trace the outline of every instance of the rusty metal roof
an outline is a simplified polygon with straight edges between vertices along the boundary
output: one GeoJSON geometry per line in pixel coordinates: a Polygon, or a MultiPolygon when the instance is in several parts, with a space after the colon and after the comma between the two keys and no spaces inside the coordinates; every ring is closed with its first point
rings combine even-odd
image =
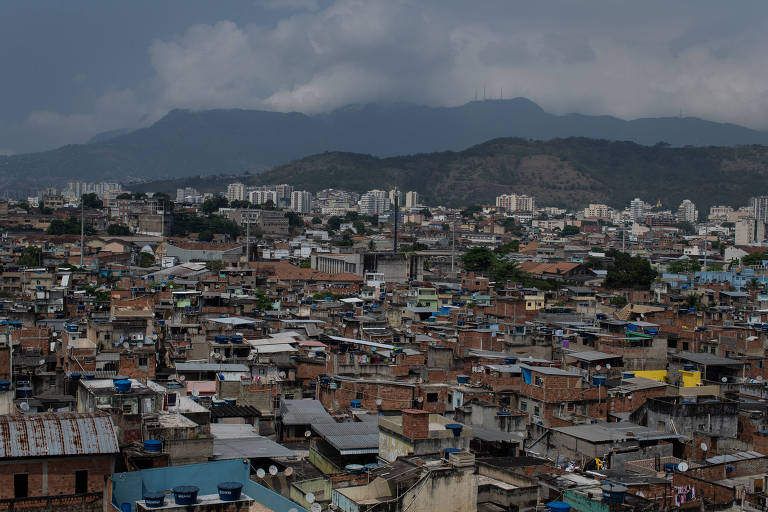
{"type": "Polygon", "coordinates": [[[115,426],[110,416],[105,413],[79,413],[67,412],[18,415],[0,415],[0,459],[9,458],[101,454],[110,454],[119,452],[115,426]]]}

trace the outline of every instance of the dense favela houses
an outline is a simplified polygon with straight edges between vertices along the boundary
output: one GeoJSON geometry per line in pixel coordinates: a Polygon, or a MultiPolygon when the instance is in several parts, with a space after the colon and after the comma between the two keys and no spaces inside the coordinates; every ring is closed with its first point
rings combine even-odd
{"type": "MultiPolygon", "coordinates": [[[[5,235],[0,246],[0,456],[3,460],[1,505],[9,509],[143,510],[173,508],[208,510],[483,511],[512,510],[635,510],[764,508],[768,455],[768,418],[763,404],[768,380],[768,249],[757,232],[766,228],[758,197],[747,208],[713,207],[705,221],[690,200],[669,208],[637,198],[623,209],[593,202],[573,211],[539,204],[534,197],[518,192],[502,193],[495,202],[457,209],[426,205],[415,191],[371,190],[361,195],[331,188],[315,194],[285,185],[251,187],[237,181],[204,199],[195,189],[178,189],[175,202],[166,196],[125,197],[78,210],[82,236],[54,214],[33,213],[5,235]]],[[[0,212],[5,220],[19,219],[19,203],[5,202],[0,212]]],[[[66,193],[89,187],[73,182],[66,193]]]]}

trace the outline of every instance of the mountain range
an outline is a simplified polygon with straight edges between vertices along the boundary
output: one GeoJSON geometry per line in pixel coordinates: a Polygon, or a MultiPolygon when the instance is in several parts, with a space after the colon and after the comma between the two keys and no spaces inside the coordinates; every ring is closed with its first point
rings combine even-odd
{"type": "Polygon", "coordinates": [[[378,157],[447,151],[460,151],[494,138],[507,137],[542,140],[572,137],[583,137],[652,145],[662,142],[675,146],[724,146],[768,144],[768,133],[730,124],[712,122],[696,118],[650,118],[627,121],[612,116],[552,115],[526,98],[476,101],[457,107],[431,107],[402,104],[376,104],[348,106],[329,113],[313,115],[237,109],[196,111],[174,110],[152,125],[135,131],[116,130],[96,136],[88,144],[70,145],[49,151],[0,157],[0,189],[20,195],[50,184],[62,186],[67,180],[78,179],[87,181],[169,179],[201,175],[255,173],[315,154],[327,152],[350,152],[374,155],[378,157]]]}
{"type": "Polygon", "coordinates": [[[340,188],[360,192],[376,188],[386,190],[395,187],[419,192],[427,204],[457,206],[493,201],[497,195],[513,192],[533,195],[541,206],[583,207],[590,203],[602,203],[624,208],[635,196],[654,203],[660,201],[667,208],[676,209],[683,199],[693,199],[704,216],[708,207],[717,204],[742,205],[751,196],[768,190],[768,146],[741,146],[675,147],[664,144],[649,146],[628,142],[585,138],[581,137],[540,141],[517,138],[494,139],[459,152],[440,152],[381,158],[365,154],[341,152],[327,152],[300,159],[259,174],[197,177],[152,182],[131,188],[137,191],[161,191],[174,194],[176,188],[191,186],[203,192],[223,191],[230,182],[241,181],[249,185],[289,183],[297,188],[314,192],[326,188],[340,188]]]}

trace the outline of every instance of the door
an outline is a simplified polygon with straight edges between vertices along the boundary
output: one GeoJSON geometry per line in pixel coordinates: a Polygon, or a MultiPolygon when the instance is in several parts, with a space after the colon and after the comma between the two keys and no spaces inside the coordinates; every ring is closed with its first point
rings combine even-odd
{"type": "Polygon", "coordinates": [[[75,473],[75,494],[84,494],[88,492],[88,470],[76,470],[75,473]]]}
{"type": "Polygon", "coordinates": [[[14,474],[14,498],[24,498],[28,497],[28,474],[24,473],[25,474],[14,474]]]}

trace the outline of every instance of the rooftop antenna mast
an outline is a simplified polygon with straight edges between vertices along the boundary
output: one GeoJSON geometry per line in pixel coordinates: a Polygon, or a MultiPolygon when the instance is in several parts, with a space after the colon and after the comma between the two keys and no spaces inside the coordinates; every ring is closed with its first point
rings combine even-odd
{"type": "Polygon", "coordinates": [[[394,233],[393,251],[396,255],[398,251],[398,238],[399,216],[399,189],[395,188],[394,201],[394,233]]]}

